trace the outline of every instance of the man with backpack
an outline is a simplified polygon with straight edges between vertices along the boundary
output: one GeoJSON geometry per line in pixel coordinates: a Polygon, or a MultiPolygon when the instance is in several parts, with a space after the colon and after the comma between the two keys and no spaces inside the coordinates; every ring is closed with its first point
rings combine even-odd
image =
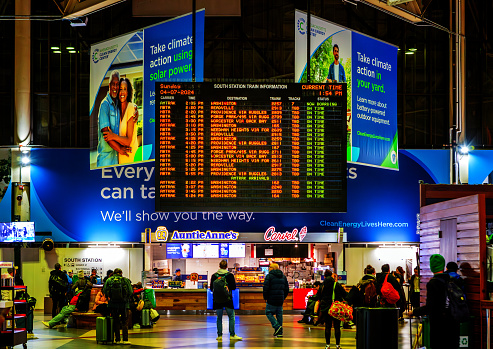
{"type": "Polygon", "coordinates": [[[49,284],[49,288],[50,296],[52,300],[52,317],[55,317],[64,306],[66,301],[65,297],[67,290],[68,286],[68,282],[67,275],[62,272],[60,263],[55,263],[55,269],[50,272],[49,284]]]}
{"type": "Polygon", "coordinates": [[[395,308],[398,301],[399,301],[400,297],[398,292],[400,288],[400,285],[393,275],[390,272],[390,268],[389,264],[384,264],[381,268],[381,273],[376,274],[376,285],[377,293],[380,297],[380,307],[388,307],[395,308]]]}
{"type": "Polygon", "coordinates": [[[289,287],[287,279],[276,263],[270,263],[269,272],[264,280],[263,291],[263,297],[266,302],[266,308],[265,313],[271,324],[274,329],[274,336],[279,337],[283,337],[283,303],[289,292],[289,287]]]}
{"type": "Polygon", "coordinates": [[[115,337],[115,342],[121,344],[131,344],[128,340],[127,311],[130,307],[129,302],[131,296],[133,292],[133,288],[129,279],[122,276],[122,271],[120,268],[116,268],[113,273],[113,274],[105,283],[103,289],[103,294],[109,299],[108,304],[108,308],[115,324],[113,328],[115,337]],[[122,331],[123,340],[120,342],[121,337],[120,334],[120,327],[122,331]]]}
{"type": "Polygon", "coordinates": [[[234,275],[227,270],[227,260],[221,260],[218,271],[212,275],[211,279],[210,288],[213,294],[213,307],[216,311],[217,317],[217,341],[222,342],[222,322],[223,310],[225,307],[229,320],[229,326],[230,340],[242,340],[242,337],[235,334],[235,315],[231,292],[236,289],[236,285],[234,275]]]}
{"type": "Polygon", "coordinates": [[[376,283],[375,268],[370,265],[366,265],[368,266],[364,269],[364,276],[360,280],[357,285],[357,286],[361,292],[362,296],[362,302],[361,306],[368,307],[377,307],[377,298],[376,283]]]}
{"type": "Polygon", "coordinates": [[[434,275],[428,282],[426,286],[427,292],[426,304],[422,307],[414,309],[410,315],[422,316],[423,315],[428,315],[430,328],[430,348],[459,348],[459,323],[451,314],[451,312],[448,288],[450,280],[449,274],[444,273],[445,261],[444,257],[439,254],[433,254],[430,258],[430,269],[434,275]]]}

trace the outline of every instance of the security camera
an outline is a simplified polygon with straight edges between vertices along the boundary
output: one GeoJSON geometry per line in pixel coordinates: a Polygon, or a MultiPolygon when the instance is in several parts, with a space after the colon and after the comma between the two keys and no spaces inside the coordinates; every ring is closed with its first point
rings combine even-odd
{"type": "Polygon", "coordinates": [[[16,199],[19,201],[22,201],[22,197],[23,198],[21,194],[17,195],[16,199]]]}

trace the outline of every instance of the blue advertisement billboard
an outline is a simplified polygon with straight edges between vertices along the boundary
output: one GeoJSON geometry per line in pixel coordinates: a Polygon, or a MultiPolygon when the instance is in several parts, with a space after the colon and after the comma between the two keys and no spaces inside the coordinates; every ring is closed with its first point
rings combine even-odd
{"type": "Polygon", "coordinates": [[[87,166],[88,149],[33,149],[31,156],[31,219],[35,222],[37,231],[51,231],[55,242],[77,242],[108,241],[138,242],[147,227],[153,231],[164,226],[168,231],[191,232],[197,230],[219,232],[235,231],[240,234],[259,233],[263,235],[270,229],[283,233],[297,231],[305,227],[308,235],[314,233],[335,232],[340,227],[344,228],[348,242],[391,241],[420,241],[416,232],[416,215],[419,211],[419,180],[429,183],[444,182],[445,174],[438,172],[442,168],[448,169],[448,152],[431,150],[414,153],[410,151],[400,151],[401,171],[392,171],[356,164],[348,165],[348,213],[270,213],[234,212],[154,212],[154,164],[150,162],[119,167],[112,167],[91,171],[87,166]],[[420,161],[424,154],[429,154],[428,160],[420,161]]]}
{"type": "MultiPolygon", "coordinates": [[[[155,159],[155,147],[155,85],[156,81],[192,81],[193,40],[192,31],[192,15],[185,15],[156,26],[144,29],[144,141],[152,147],[147,159],[155,159]]],[[[204,39],[205,10],[196,11],[195,56],[195,81],[203,81],[204,39]]]]}
{"type": "Polygon", "coordinates": [[[311,83],[319,83],[338,82],[347,84],[347,161],[390,169],[398,169],[397,106],[397,47],[362,34],[350,30],[315,16],[311,16],[311,29],[307,28],[307,17],[305,12],[296,11],[295,18],[295,82],[307,82],[309,66],[311,83]],[[310,63],[306,62],[308,32],[310,39],[310,63]]]}
{"type": "Polygon", "coordinates": [[[351,161],[382,166],[388,168],[397,168],[397,53],[397,47],[375,40],[371,39],[366,36],[352,32],[352,70],[353,74],[352,99],[352,134],[351,161]]]}
{"type": "MultiPolygon", "coordinates": [[[[192,81],[193,48],[192,15],[188,14],[147,28],[102,42],[91,46],[90,79],[90,169],[145,162],[154,159],[155,145],[154,87],[156,81],[192,81]]],[[[203,81],[204,10],[196,11],[195,54],[195,81],[203,81]]]]}

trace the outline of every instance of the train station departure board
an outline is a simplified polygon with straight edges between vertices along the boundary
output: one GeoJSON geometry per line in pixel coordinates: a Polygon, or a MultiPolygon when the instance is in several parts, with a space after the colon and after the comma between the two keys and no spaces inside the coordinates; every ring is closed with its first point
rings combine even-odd
{"type": "Polygon", "coordinates": [[[156,83],[156,211],[190,211],[293,212],[346,212],[347,93],[345,84],[251,83],[162,83],[156,83]]]}

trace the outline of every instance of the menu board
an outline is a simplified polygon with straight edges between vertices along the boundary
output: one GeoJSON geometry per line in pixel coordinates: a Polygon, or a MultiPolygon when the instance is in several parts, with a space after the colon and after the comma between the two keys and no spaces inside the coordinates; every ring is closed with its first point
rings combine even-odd
{"type": "Polygon", "coordinates": [[[244,258],[245,256],[245,244],[229,244],[229,258],[244,258]]]}
{"type": "Polygon", "coordinates": [[[193,248],[192,244],[188,243],[167,243],[166,246],[166,250],[167,258],[170,259],[189,258],[193,258],[193,248]]]}
{"type": "Polygon", "coordinates": [[[267,212],[346,212],[346,100],[346,84],[332,84],[192,83],[156,83],[156,141],[157,145],[156,162],[156,211],[236,211],[267,212]]]}
{"type": "Polygon", "coordinates": [[[203,243],[201,244],[193,244],[193,254],[194,258],[219,258],[219,244],[215,244],[203,243]]]}

